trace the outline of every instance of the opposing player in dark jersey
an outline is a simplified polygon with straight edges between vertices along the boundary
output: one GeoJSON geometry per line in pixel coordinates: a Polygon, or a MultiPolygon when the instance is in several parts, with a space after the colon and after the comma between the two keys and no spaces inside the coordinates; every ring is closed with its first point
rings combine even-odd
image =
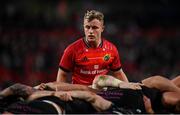
{"type": "MultiPolygon", "coordinates": [[[[58,114],[65,113],[69,114],[76,113],[76,114],[80,113],[84,113],[88,114],[93,113],[118,113],[116,112],[123,113],[132,113],[129,109],[120,108],[116,106],[111,102],[92,92],[96,92],[97,91],[90,89],[89,91],[89,88],[83,85],[75,85],[72,88],[73,84],[70,84],[62,83],[61,87],[56,87],[56,85],[60,86],[59,83],[49,83],[46,85],[51,86],[48,90],[53,90],[54,88],[59,90],[63,89],[67,91],[54,91],[38,90],[29,86],[24,85],[20,84],[16,84],[9,87],[0,92],[0,113],[5,113],[26,114],[38,114],[42,113],[49,114],[58,114]]],[[[117,95],[120,97],[126,97],[126,93],[122,91],[119,92],[124,95],[117,95]]],[[[129,97],[133,97],[132,95],[129,97]]],[[[132,103],[130,106],[132,107],[132,103]]],[[[139,104],[141,104],[140,101],[139,104]]]]}
{"type": "Polygon", "coordinates": [[[100,111],[105,110],[112,104],[101,97],[91,92],[87,91],[68,91],[70,92],[64,91],[47,91],[45,90],[41,91],[26,85],[19,84],[15,84],[7,88],[0,92],[0,112],[3,113],[27,114],[38,114],[42,113],[47,114],[55,114],[68,113],[66,114],[75,113],[94,113],[100,111]],[[98,104],[97,102],[96,100],[98,100],[98,104]]]}
{"type": "MultiPolygon", "coordinates": [[[[162,113],[175,112],[179,113],[180,111],[180,107],[179,109],[180,103],[180,89],[178,86],[180,78],[179,76],[173,79],[174,80],[169,80],[161,76],[153,76],[146,79],[142,80],[142,84],[138,84],[141,86],[142,90],[141,90],[144,96],[143,97],[145,108],[148,113],[162,113]]],[[[118,87],[124,87],[128,84],[126,83],[121,81],[109,75],[103,75],[101,76],[96,76],[96,77],[93,82],[93,87],[101,89],[100,88],[107,86],[118,87]]],[[[130,101],[125,100],[128,102],[130,101]]],[[[140,100],[142,99],[140,98],[139,98],[140,100]]]]}
{"type": "MultiPolygon", "coordinates": [[[[94,93],[95,91],[97,94],[97,91],[83,85],[73,84],[64,83],[60,84],[55,82],[56,83],[47,83],[45,89],[49,89],[48,90],[43,90],[41,88],[45,86],[42,84],[36,87],[32,88],[32,87],[20,84],[16,84],[9,87],[0,92],[0,112],[3,113],[7,113],[26,114],[24,113],[30,114],[37,113],[35,114],[44,113],[48,114],[57,113],[109,113],[117,112],[122,113],[128,113],[132,112],[126,109],[117,107],[111,102],[94,93]],[[36,88],[41,87],[40,90],[36,88]],[[60,91],[53,91],[55,90],[62,90],[60,91]]],[[[117,99],[121,99],[128,93],[121,91],[119,92],[124,95],[117,95],[120,97],[117,99]]],[[[131,84],[131,86],[127,85],[128,88],[131,87],[134,89],[137,89],[132,87],[137,85],[135,84],[131,84]]],[[[131,98],[134,95],[130,95],[131,98]]],[[[132,104],[129,105],[132,107],[132,104]]],[[[117,92],[116,94],[113,96],[116,96],[117,92]]]]}
{"type": "MultiPolygon", "coordinates": [[[[118,87],[116,88],[109,88],[105,91],[103,90],[93,91],[89,91],[89,88],[83,85],[75,85],[76,86],[72,88],[73,84],[69,84],[63,83],[61,88],[59,83],[53,83],[47,84],[48,86],[53,85],[49,89],[53,90],[54,89],[58,90],[65,89],[66,91],[55,92],[53,91],[38,91],[31,87],[23,85],[18,84],[4,90],[0,94],[2,99],[10,95],[14,95],[26,99],[30,101],[30,103],[20,103],[20,105],[16,103],[11,105],[7,107],[6,111],[14,113],[16,112],[23,113],[23,112],[19,112],[18,110],[19,108],[23,109],[24,113],[37,113],[41,113],[46,105],[49,107],[53,108],[52,111],[43,111],[46,113],[51,113],[56,112],[61,113],[64,109],[68,113],[145,113],[145,109],[147,113],[154,113],[153,109],[162,109],[161,106],[166,107],[172,107],[173,112],[179,112],[179,99],[178,95],[174,96],[175,95],[168,95],[168,98],[166,99],[167,95],[160,96],[157,94],[172,93],[179,93],[179,89],[172,83],[168,80],[160,77],[154,77],[143,80],[142,83],[145,85],[141,85],[142,91],[139,88],[139,84],[135,83],[126,83],[113,78],[107,77],[100,77],[95,79],[96,87],[101,88],[99,87],[109,86],[118,87]],[[155,90],[152,88],[161,89],[159,90],[155,90]],[[164,99],[163,104],[160,100],[164,99]],[[69,90],[74,90],[76,91],[67,91],[69,90]],[[57,101],[59,97],[61,100],[57,101]],[[37,107],[38,103],[41,105],[37,107]],[[143,97],[144,94],[147,98],[143,97]],[[82,100],[76,100],[78,99],[84,99],[82,100]],[[110,82],[110,80],[113,81],[114,82],[110,82]],[[76,89],[77,86],[80,87],[76,89]],[[172,99],[168,101],[167,99],[172,99]],[[151,82],[148,81],[151,80],[151,82]]],[[[7,103],[4,104],[0,103],[4,107],[7,103]]],[[[10,99],[16,99],[15,97],[10,99]]],[[[163,111],[158,113],[164,113],[163,111]]],[[[8,100],[8,101],[13,102],[10,100],[8,100]]]]}
{"type": "Polygon", "coordinates": [[[101,35],[104,30],[104,16],[101,12],[93,10],[89,11],[87,11],[84,17],[84,30],[85,36],[83,37],[71,44],[66,48],[62,57],[59,64],[59,68],[57,76],[57,82],[62,81],[60,82],[65,82],[67,79],[67,74],[68,72],[72,72],[72,83],[75,84],[91,85],[93,80],[96,75],[103,75],[107,74],[110,70],[113,72],[114,76],[115,77],[123,81],[127,81],[128,83],[128,80],[125,74],[122,69],[122,68],[118,51],[114,44],[108,41],[104,38],[101,35]]]}
{"type": "MultiPolygon", "coordinates": [[[[143,104],[137,104],[143,101],[141,100],[144,100],[144,104],[146,105],[146,111],[149,113],[153,113],[155,110],[155,113],[164,113],[171,112],[171,109],[174,113],[176,109],[173,109],[176,107],[178,112],[179,111],[178,106],[179,108],[179,102],[178,102],[180,98],[179,95],[179,89],[177,86],[179,79],[179,77],[177,77],[171,81],[160,76],[156,76],[150,77],[142,81],[143,84],[137,83],[126,83],[116,79],[110,76],[106,76],[102,75],[104,76],[97,76],[93,82],[93,88],[100,89],[105,86],[120,87],[120,89],[116,88],[117,89],[109,90],[109,89],[105,91],[100,90],[100,92],[96,92],[97,94],[110,101],[116,104],[118,107],[129,108],[135,112],[139,111],[143,111],[143,104]],[[143,89],[140,91],[138,90],[134,91],[130,91],[133,89],[143,89]],[[134,105],[134,109],[133,107],[132,105],[134,105]],[[164,99],[163,100],[163,101],[160,100],[164,99]]],[[[78,86],[79,88],[81,87],[81,89],[86,90],[85,86],[78,86]]],[[[55,89],[55,86],[50,86],[50,87],[55,89]]],[[[62,90],[60,85],[60,87],[56,88],[62,90]]],[[[65,88],[65,86],[62,87],[65,88]]]]}

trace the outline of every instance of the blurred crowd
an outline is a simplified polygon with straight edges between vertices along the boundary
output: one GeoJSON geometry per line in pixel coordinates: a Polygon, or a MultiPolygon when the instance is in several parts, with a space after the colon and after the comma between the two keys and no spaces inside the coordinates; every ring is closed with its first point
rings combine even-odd
{"type": "Polygon", "coordinates": [[[31,85],[35,85],[41,82],[46,82],[55,81],[60,58],[65,48],[71,43],[83,35],[82,22],[85,11],[89,9],[96,9],[104,12],[105,18],[105,26],[106,28],[104,34],[105,38],[114,43],[117,47],[119,51],[123,68],[130,81],[138,81],[150,76],[159,74],[171,79],[172,78],[180,74],[179,67],[180,69],[180,46],[179,48],[180,40],[180,28],[178,20],[180,19],[179,14],[180,11],[176,3],[165,0],[161,0],[154,3],[146,1],[147,2],[140,1],[136,2],[124,1],[118,1],[118,4],[110,2],[98,0],[86,1],[77,1],[75,2],[63,0],[56,0],[52,2],[51,0],[31,0],[27,1],[21,0],[19,2],[15,1],[1,1],[0,7],[0,81],[1,87],[12,83],[19,82],[31,85]]]}

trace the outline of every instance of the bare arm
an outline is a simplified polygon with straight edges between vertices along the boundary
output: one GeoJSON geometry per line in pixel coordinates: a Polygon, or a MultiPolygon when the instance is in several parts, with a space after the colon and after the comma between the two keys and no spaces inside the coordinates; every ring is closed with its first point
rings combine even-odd
{"type": "Polygon", "coordinates": [[[115,77],[108,75],[99,75],[98,77],[97,75],[93,81],[93,86],[92,84],[93,88],[97,89],[96,88],[98,89],[104,87],[110,86],[112,87],[125,88],[137,90],[136,89],[138,90],[141,89],[140,84],[138,83],[133,83],[125,82],[115,78],[115,77]]]}
{"type": "Polygon", "coordinates": [[[106,110],[110,107],[112,103],[110,101],[106,100],[100,96],[99,96],[92,92],[86,91],[71,91],[69,92],[72,97],[80,99],[83,99],[88,102],[92,104],[92,105],[97,111],[101,111],[106,110]]]}
{"type": "Polygon", "coordinates": [[[84,100],[92,104],[92,105],[97,111],[101,111],[106,110],[110,107],[112,103],[110,101],[106,100],[103,98],[99,96],[92,92],[88,91],[38,91],[36,92],[35,92],[31,95],[29,96],[28,100],[30,101],[41,97],[48,96],[55,96],[64,101],[71,101],[73,100],[72,97],[84,100]]]}
{"type": "Polygon", "coordinates": [[[151,102],[149,98],[144,95],[143,94],[143,99],[145,107],[146,112],[150,114],[154,114],[154,110],[152,108],[151,102]]]}
{"type": "Polygon", "coordinates": [[[92,91],[92,89],[87,86],[82,85],[78,84],[71,84],[63,82],[50,82],[48,83],[43,83],[35,87],[36,89],[45,90],[43,89],[48,90],[65,91],[77,90],[86,91],[92,91]]]}
{"type": "Polygon", "coordinates": [[[66,82],[67,80],[67,72],[66,72],[59,68],[56,81],[59,82],[66,82]]]}
{"type": "Polygon", "coordinates": [[[179,101],[180,103],[180,93],[176,92],[164,92],[162,96],[162,101],[164,105],[168,107],[169,106],[173,106],[178,104],[179,101]]]}
{"type": "Polygon", "coordinates": [[[115,75],[113,76],[120,80],[127,82],[129,82],[127,77],[125,73],[124,73],[122,69],[121,69],[117,71],[116,70],[113,74],[115,75]]]}
{"type": "Polygon", "coordinates": [[[55,89],[59,91],[63,90],[64,91],[78,90],[83,90],[81,91],[86,90],[90,90],[90,88],[86,86],[78,84],[72,84],[61,82],[53,82],[51,83],[50,83],[45,84],[53,89],[55,89]]]}
{"type": "Polygon", "coordinates": [[[176,86],[180,88],[180,75],[178,76],[177,76],[173,79],[171,80],[176,86]]]}
{"type": "Polygon", "coordinates": [[[146,87],[159,89],[159,90],[163,92],[167,91],[174,92],[180,92],[180,88],[179,88],[172,82],[168,79],[164,77],[160,76],[154,76],[147,78],[143,80],[142,81],[142,82],[146,87]]]}
{"type": "Polygon", "coordinates": [[[65,101],[69,101],[73,99],[72,98],[68,93],[68,91],[48,91],[42,90],[44,91],[39,91],[35,92],[29,96],[27,100],[30,101],[43,97],[49,96],[53,96],[57,97],[61,100],[65,101]]]}
{"type": "Polygon", "coordinates": [[[39,91],[35,92],[28,97],[27,100],[30,101],[35,100],[35,99],[47,96],[54,96],[55,91],[39,91]]]}

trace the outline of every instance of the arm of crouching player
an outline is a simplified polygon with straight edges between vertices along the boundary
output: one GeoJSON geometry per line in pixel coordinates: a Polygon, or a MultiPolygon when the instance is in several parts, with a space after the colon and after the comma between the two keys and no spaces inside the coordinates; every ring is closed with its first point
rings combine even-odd
{"type": "Polygon", "coordinates": [[[109,109],[112,104],[112,102],[111,102],[107,100],[106,100],[100,96],[95,94],[95,93],[88,91],[72,91],[70,92],[72,97],[76,98],[83,99],[88,102],[91,103],[92,106],[98,111],[103,111],[109,109]]]}

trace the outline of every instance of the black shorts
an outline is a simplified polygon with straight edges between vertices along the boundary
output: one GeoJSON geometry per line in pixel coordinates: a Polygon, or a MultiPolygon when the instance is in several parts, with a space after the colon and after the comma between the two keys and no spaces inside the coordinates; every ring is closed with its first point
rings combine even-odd
{"type": "Polygon", "coordinates": [[[151,102],[152,108],[155,112],[156,113],[169,113],[167,109],[163,107],[165,106],[162,105],[162,100],[161,102],[162,98],[162,92],[160,92],[160,90],[153,88],[149,88],[145,86],[142,86],[142,90],[143,94],[149,98],[150,98],[151,102]]]}
{"type": "Polygon", "coordinates": [[[115,105],[120,108],[123,108],[127,110],[131,110],[135,113],[146,113],[145,110],[143,99],[143,94],[141,90],[124,89],[116,88],[109,87],[107,91],[103,91],[97,92],[97,94],[110,101],[115,105]]]}
{"type": "Polygon", "coordinates": [[[19,101],[8,106],[5,110],[5,111],[16,114],[58,114],[58,112],[56,108],[51,104],[43,101],[36,100],[29,102],[23,101],[19,101]]]}
{"type": "Polygon", "coordinates": [[[132,109],[128,109],[121,107],[118,106],[113,103],[112,103],[109,109],[106,110],[101,112],[97,112],[97,114],[135,114],[142,113],[140,109],[140,111],[133,111],[132,109]]]}
{"type": "Polygon", "coordinates": [[[19,100],[15,101],[12,103],[6,106],[6,108],[2,108],[2,113],[6,111],[7,112],[13,113],[16,114],[62,114],[60,113],[69,114],[91,114],[96,113],[96,111],[92,106],[91,104],[83,100],[77,99],[73,99],[73,101],[66,101],[68,102],[63,101],[56,97],[52,96],[46,96],[48,97],[43,97],[32,101],[30,102],[19,100]]]}

